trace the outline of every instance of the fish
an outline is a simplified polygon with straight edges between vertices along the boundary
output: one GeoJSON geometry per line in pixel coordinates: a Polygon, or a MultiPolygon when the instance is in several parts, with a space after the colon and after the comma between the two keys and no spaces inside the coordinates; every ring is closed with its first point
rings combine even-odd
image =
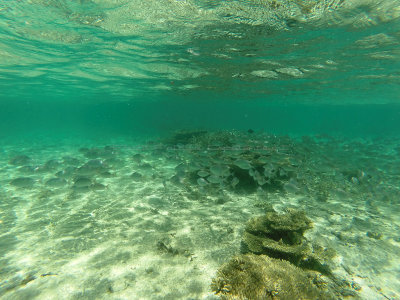
{"type": "Polygon", "coordinates": [[[201,177],[206,177],[210,175],[210,173],[206,171],[202,170],[201,170],[197,172],[197,175],[201,177]]]}
{"type": "Polygon", "coordinates": [[[267,183],[267,182],[263,176],[256,170],[254,172],[254,178],[257,182],[258,184],[262,186],[263,185],[266,183],[267,183]]]}
{"type": "Polygon", "coordinates": [[[34,185],[35,181],[35,180],[29,177],[18,177],[20,178],[16,178],[10,181],[10,184],[18,188],[30,188],[34,185]]]}
{"type": "Polygon", "coordinates": [[[300,192],[300,188],[297,186],[297,182],[293,179],[290,180],[290,181],[284,184],[284,186],[283,186],[286,192],[295,194],[299,192],[300,192]]]}
{"type": "Polygon", "coordinates": [[[210,167],[210,170],[213,175],[220,177],[225,177],[229,176],[229,167],[225,165],[215,165],[210,167]]]}
{"type": "Polygon", "coordinates": [[[204,178],[201,178],[197,179],[197,182],[199,186],[203,187],[207,185],[208,183],[204,178]]]}
{"type": "Polygon", "coordinates": [[[211,183],[218,184],[222,183],[223,180],[221,180],[223,179],[219,177],[214,175],[209,175],[211,176],[207,177],[207,181],[211,183]]]}
{"type": "Polygon", "coordinates": [[[231,182],[232,187],[235,188],[238,183],[239,183],[239,179],[237,177],[233,177],[232,181],[231,182]]]}
{"type": "Polygon", "coordinates": [[[243,169],[247,170],[252,168],[252,166],[250,162],[246,160],[241,159],[237,159],[239,160],[234,161],[234,164],[238,167],[242,169],[243,169]]]}

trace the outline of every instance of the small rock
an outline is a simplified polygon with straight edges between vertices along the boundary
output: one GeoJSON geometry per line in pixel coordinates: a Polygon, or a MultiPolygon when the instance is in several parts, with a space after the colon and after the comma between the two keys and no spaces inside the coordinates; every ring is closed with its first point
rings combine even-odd
{"type": "Polygon", "coordinates": [[[358,284],[358,283],[353,281],[351,284],[351,286],[354,290],[359,291],[363,288],[358,284]]]}
{"type": "Polygon", "coordinates": [[[380,233],[375,232],[371,231],[368,231],[366,235],[370,238],[372,238],[378,240],[382,238],[382,234],[380,233]]]}

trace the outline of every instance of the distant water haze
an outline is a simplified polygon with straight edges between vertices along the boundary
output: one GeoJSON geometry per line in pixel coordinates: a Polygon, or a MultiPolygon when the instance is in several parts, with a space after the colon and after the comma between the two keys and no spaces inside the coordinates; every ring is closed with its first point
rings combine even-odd
{"type": "Polygon", "coordinates": [[[81,138],[94,137],[105,138],[131,136],[153,136],[168,134],[177,130],[187,129],[220,130],[253,130],[257,133],[263,131],[273,134],[286,134],[297,135],[320,134],[354,136],[388,136],[400,134],[400,105],[347,105],[333,106],[298,104],[265,104],[262,100],[254,101],[250,104],[244,101],[205,101],[166,99],[160,102],[123,103],[119,102],[103,103],[60,103],[56,101],[43,103],[39,101],[26,103],[20,101],[16,102],[4,101],[0,102],[0,137],[9,139],[25,137],[32,138],[45,136],[52,137],[74,137],[81,138]]]}

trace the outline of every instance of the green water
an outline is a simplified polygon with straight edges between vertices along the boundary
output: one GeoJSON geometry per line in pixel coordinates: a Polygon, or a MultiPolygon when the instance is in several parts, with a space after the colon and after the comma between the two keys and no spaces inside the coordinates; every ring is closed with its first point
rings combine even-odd
{"type": "MultiPolygon", "coordinates": [[[[0,2],[0,299],[229,299],[234,293],[232,286],[216,290],[212,283],[222,265],[236,255],[246,255],[243,245],[249,220],[272,210],[282,214],[288,209],[304,210],[314,224],[312,229],[308,228],[303,242],[316,253],[317,244],[328,252],[335,251],[336,257],[322,261],[332,272],[328,275],[319,270],[300,269],[315,282],[323,280],[335,299],[400,299],[400,197],[400,6],[397,0],[246,0],[217,1],[195,0],[10,0],[0,2]]],[[[283,290],[262,286],[267,293],[259,299],[292,299],[283,290]]]]}
{"type": "Polygon", "coordinates": [[[398,132],[395,112],[399,103],[399,39],[398,4],[391,0],[372,3],[361,1],[205,1],[159,1],[147,2],[122,0],[118,1],[6,1],[0,5],[1,93],[1,125],[3,135],[15,136],[13,129],[46,131],[46,127],[52,130],[75,128],[80,131],[112,131],[113,135],[124,132],[157,133],[164,129],[171,130],[189,127],[241,129],[248,127],[255,127],[276,133],[320,133],[351,132],[356,122],[355,132],[364,134],[380,132],[398,132]],[[374,131],[370,123],[378,123],[374,131]],[[336,122],[327,122],[330,115],[336,122]],[[8,129],[8,119],[14,122],[8,129]],[[274,115],[279,121],[272,122],[274,115]]]}

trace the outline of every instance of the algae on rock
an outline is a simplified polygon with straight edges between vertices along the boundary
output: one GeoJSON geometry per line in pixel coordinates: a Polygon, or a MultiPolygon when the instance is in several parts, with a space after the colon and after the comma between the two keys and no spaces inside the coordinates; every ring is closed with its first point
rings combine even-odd
{"type": "Polygon", "coordinates": [[[246,253],[263,254],[273,258],[286,260],[298,267],[317,271],[324,274],[330,274],[331,272],[324,259],[315,252],[312,245],[307,241],[303,235],[306,230],[312,228],[312,222],[307,217],[303,211],[288,209],[285,214],[279,214],[275,212],[267,212],[264,216],[256,217],[250,220],[247,225],[243,235],[242,248],[242,252],[246,253]]]}
{"type": "Polygon", "coordinates": [[[288,209],[285,214],[279,214],[274,211],[268,212],[263,216],[253,218],[249,221],[243,234],[242,249],[243,254],[233,258],[221,266],[211,284],[212,290],[222,299],[232,300],[263,299],[342,299],[346,297],[358,299],[357,293],[348,281],[336,278],[327,264],[334,255],[334,251],[308,242],[303,235],[306,230],[312,228],[312,221],[308,219],[303,211],[288,209]]]}
{"type": "Polygon", "coordinates": [[[213,279],[211,286],[212,290],[222,299],[250,299],[254,300],[277,299],[336,299],[334,295],[329,290],[325,290],[313,284],[311,278],[301,269],[286,261],[272,258],[262,255],[247,254],[236,256],[222,266],[217,273],[217,277],[213,279]]]}

